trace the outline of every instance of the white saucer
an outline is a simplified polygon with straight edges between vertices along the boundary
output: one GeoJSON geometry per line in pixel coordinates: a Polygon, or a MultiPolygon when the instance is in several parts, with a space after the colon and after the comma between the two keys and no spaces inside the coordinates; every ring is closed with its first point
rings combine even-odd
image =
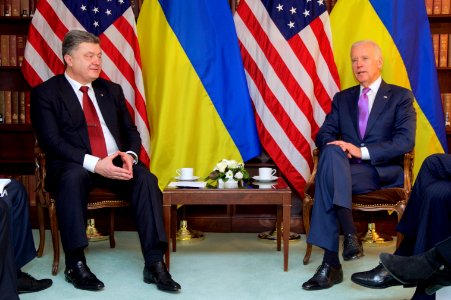
{"type": "Polygon", "coordinates": [[[201,177],[198,176],[194,176],[191,178],[180,178],[180,176],[176,176],[175,179],[178,181],[195,181],[201,177]]]}
{"type": "Polygon", "coordinates": [[[262,179],[258,176],[253,176],[252,178],[257,181],[262,182],[272,182],[277,180],[278,178],[277,176],[273,176],[269,179],[262,179]]]}

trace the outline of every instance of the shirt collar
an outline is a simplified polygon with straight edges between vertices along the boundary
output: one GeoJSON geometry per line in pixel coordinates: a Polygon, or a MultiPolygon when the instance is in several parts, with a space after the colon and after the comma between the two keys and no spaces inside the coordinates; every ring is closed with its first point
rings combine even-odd
{"type": "Polygon", "coordinates": [[[77,81],[73,79],[65,72],[64,74],[66,78],[74,90],[74,91],[78,92],[81,86],[87,86],[89,87],[91,91],[93,91],[92,84],[93,83],[90,83],[83,85],[77,81]]]}
{"type": "MultiPolygon", "coordinates": [[[[380,86],[382,81],[382,77],[380,75],[373,83],[368,86],[370,88],[370,92],[368,93],[372,93],[374,92],[376,94],[380,86]]],[[[361,84],[360,87],[360,95],[362,92],[364,87],[361,84]]]]}

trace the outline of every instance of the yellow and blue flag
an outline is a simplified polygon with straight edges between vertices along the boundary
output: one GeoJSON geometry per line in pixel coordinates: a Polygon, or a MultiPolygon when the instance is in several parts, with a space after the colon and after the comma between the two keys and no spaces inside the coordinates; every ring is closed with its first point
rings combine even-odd
{"type": "Polygon", "coordinates": [[[140,12],[137,28],[142,60],[143,76],[150,125],[151,159],[151,169],[159,179],[161,189],[176,175],[176,169],[183,167],[194,167],[194,175],[206,177],[221,159],[232,159],[244,162],[260,154],[260,144],[257,133],[252,104],[249,95],[231,11],[227,1],[145,0],[140,12]]]}
{"type": "Polygon", "coordinates": [[[358,84],[353,75],[350,57],[350,47],[356,41],[368,39],[375,41],[382,49],[384,62],[382,76],[386,82],[402,86],[411,90],[415,97],[414,107],[417,113],[417,125],[415,149],[415,174],[417,173],[424,159],[430,154],[447,152],[444,116],[441,102],[430,29],[425,7],[424,0],[399,0],[395,1],[375,0],[348,0],[344,1],[338,1],[331,13],[331,25],[334,55],[340,78],[342,89],[358,84]]]}

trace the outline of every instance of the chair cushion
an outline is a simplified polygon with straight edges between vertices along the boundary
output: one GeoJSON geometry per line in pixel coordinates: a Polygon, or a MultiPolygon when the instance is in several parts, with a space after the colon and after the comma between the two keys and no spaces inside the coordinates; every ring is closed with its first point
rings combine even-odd
{"type": "Polygon", "coordinates": [[[120,198],[115,194],[110,191],[105,189],[96,188],[90,192],[88,200],[88,209],[93,209],[109,207],[122,207],[127,206],[130,204],[128,202],[123,199],[120,198]]]}
{"type": "Polygon", "coordinates": [[[403,188],[386,188],[388,189],[383,189],[360,195],[354,195],[352,200],[353,204],[366,205],[373,205],[377,204],[390,205],[394,205],[402,200],[407,200],[407,196],[403,188]]]}

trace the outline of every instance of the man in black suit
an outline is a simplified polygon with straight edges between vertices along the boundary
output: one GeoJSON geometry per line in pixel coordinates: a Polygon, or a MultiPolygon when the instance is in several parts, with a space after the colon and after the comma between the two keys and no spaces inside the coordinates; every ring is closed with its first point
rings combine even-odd
{"type": "Polygon", "coordinates": [[[17,294],[27,293],[40,291],[52,286],[52,280],[48,279],[37,280],[30,275],[21,271],[21,268],[36,257],[36,251],[32,234],[28,211],[28,197],[25,189],[22,184],[15,180],[11,180],[4,189],[0,189],[0,300],[6,300],[19,299],[17,294]]]}
{"type": "Polygon", "coordinates": [[[357,237],[352,215],[352,194],[360,194],[384,188],[403,185],[403,155],[413,149],[415,140],[416,114],[413,107],[413,95],[408,89],[386,83],[381,79],[382,61],[382,54],[378,45],[371,41],[361,41],[354,44],[351,49],[352,66],[355,77],[360,84],[335,94],[332,104],[332,108],[320,130],[316,138],[316,145],[320,150],[320,154],[315,186],[314,204],[308,242],[324,249],[323,261],[313,277],[301,286],[307,290],[325,289],[343,281],[343,272],[338,255],[339,225],[344,233],[343,260],[359,259],[363,254],[363,248],[357,237]]]}
{"type": "Polygon", "coordinates": [[[177,291],[181,289],[180,285],[172,279],[163,261],[163,255],[168,245],[163,225],[161,192],[158,187],[157,179],[138,159],[141,143],[140,136],[127,109],[126,102],[120,86],[99,77],[101,71],[102,53],[98,37],[84,31],[75,30],[67,32],[62,45],[62,53],[66,69],[65,73],[53,77],[33,89],[31,93],[31,114],[32,122],[39,144],[46,154],[47,164],[47,186],[55,196],[57,213],[62,244],[65,252],[65,278],[77,288],[89,290],[101,290],[105,285],[89,270],[83,250],[88,244],[85,230],[87,217],[87,195],[95,187],[106,188],[130,200],[145,262],[143,274],[145,283],[156,283],[159,289],[169,291],[177,291]]]}
{"type": "Polygon", "coordinates": [[[396,258],[385,254],[381,254],[382,264],[369,271],[354,273],[350,280],[360,285],[371,288],[384,288],[404,284],[410,285],[419,283],[418,279],[414,280],[415,276],[429,278],[428,273],[437,265],[441,266],[448,263],[442,274],[438,273],[430,279],[429,287],[425,292],[425,285],[418,286],[413,299],[434,299],[434,295],[428,295],[424,292],[434,293],[440,283],[444,276],[451,276],[451,248],[450,241],[435,245],[451,236],[451,154],[434,154],[425,159],[421,167],[411,193],[409,200],[402,218],[396,229],[402,233],[404,237],[399,247],[395,252],[396,258]],[[407,271],[397,262],[405,262],[405,257],[420,255],[412,259],[417,270],[413,273],[407,274],[407,278],[401,275],[407,271]],[[400,273],[395,272],[394,276],[383,266],[387,265],[390,269],[394,265],[398,267],[400,273]],[[429,268],[425,264],[425,259],[432,264],[429,268]],[[402,280],[396,280],[397,276],[402,280]]]}

